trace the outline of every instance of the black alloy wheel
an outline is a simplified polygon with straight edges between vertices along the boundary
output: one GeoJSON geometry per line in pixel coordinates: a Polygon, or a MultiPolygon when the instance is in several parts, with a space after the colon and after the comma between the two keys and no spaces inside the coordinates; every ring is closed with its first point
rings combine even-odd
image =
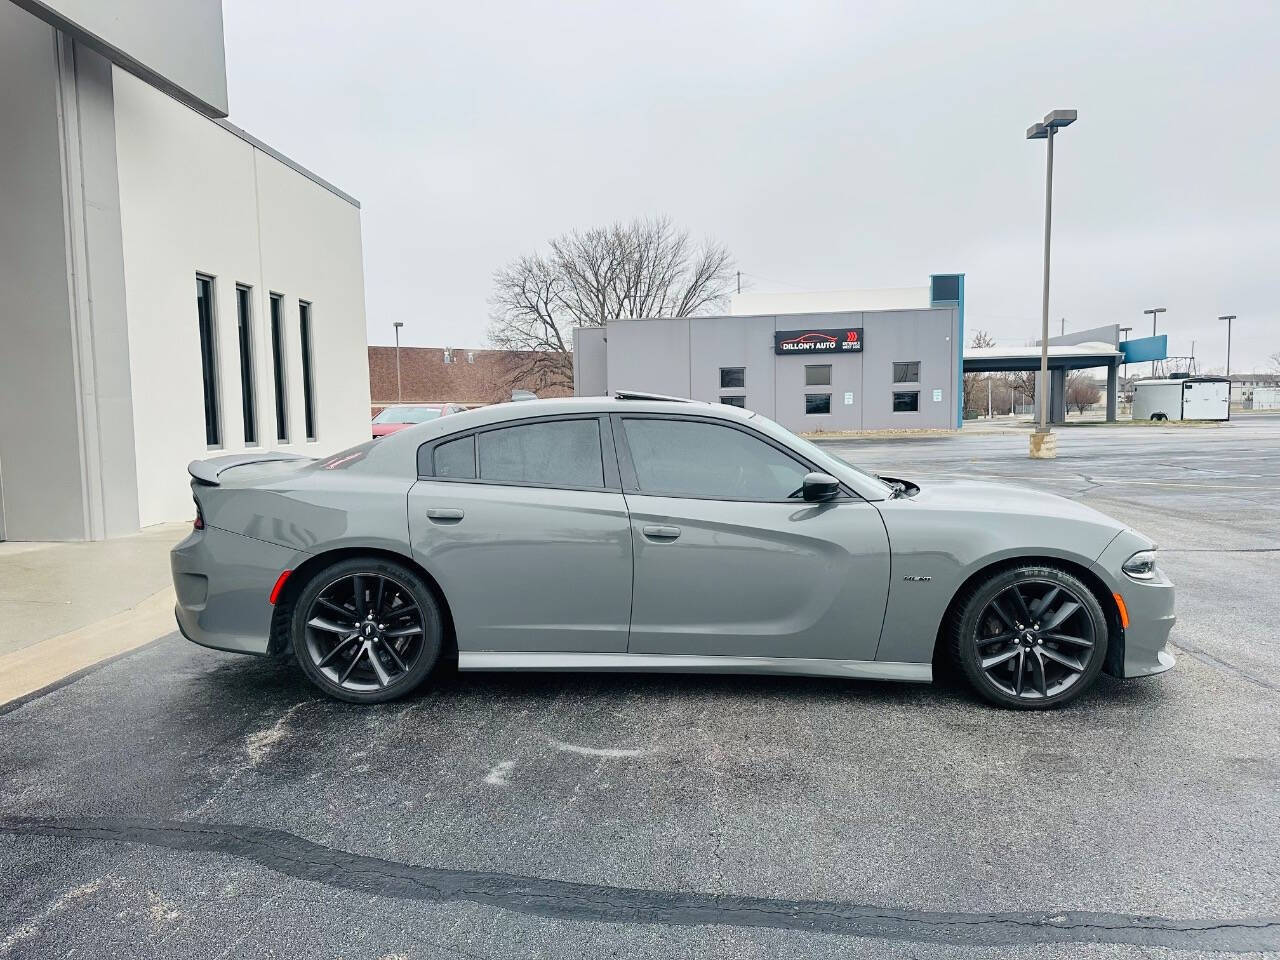
{"type": "Polygon", "coordinates": [[[294,612],[294,647],[302,669],[314,683],[331,696],[354,702],[371,703],[393,699],[412,691],[431,670],[440,654],[441,620],[434,596],[420,577],[408,568],[388,560],[356,560],[345,561],[323,571],[303,590],[294,612]]]}
{"type": "Polygon", "coordinates": [[[1076,697],[1095,681],[1106,655],[1108,635],[1107,620],[1094,593],[1074,575],[1055,567],[1025,567],[1006,570],[975,588],[961,603],[951,626],[953,654],[975,688],[989,700],[1005,707],[1034,709],[1061,705],[1076,697]]]}

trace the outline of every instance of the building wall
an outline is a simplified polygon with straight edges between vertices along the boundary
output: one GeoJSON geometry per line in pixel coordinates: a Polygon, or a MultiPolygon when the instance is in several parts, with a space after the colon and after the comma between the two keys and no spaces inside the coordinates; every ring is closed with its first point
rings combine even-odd
{"type": "Polygon", "coordinates": [[[958,394],[959,309],[950,305],[925,309],[651,320],[618,320],[608,323],[604,390],[598,389],[599,360],[593,356],[576,357],[578,375],[585,378],[574,387],[577,394],[631,389],[719,403],[724,396],[744,395],[746,406],[797,432],[838,431],[873,429],[954,429],[958,394]],[[864,345],[862,353],[780,356],[774,354],[775,330],[831,329],[862,326],[864,345]],[[914,383],[894,383],[893,362],[919,362],[919,380],[914,383]],[[745,367],[745,389],[720,389],[722,367],[745,367]],[[806,365],[831,365],[831,385],[806,386],[806,365]],[[898,413],[893,410],[894,392],[919,392],[918,411],[898,413]],[[830,414],[807,414],[805,395],[831,393],[830,414]]]}
{"type": "Polygon", "coordinates": [[[252,335],[258,447],[319,456],[368,439],[369,392],[359,209],[227,130],[117,68],[115,109],[137,464],[139,513],[142,525],[188,517],[191,510],[186,464],[192,460],[245,449],[237,325],[236,284],[252,286],[252,335]],[[214,277],[215,330],[223,443],[216,451],[206,447],[196,296],[196,273],[214,277]],[[269,294],[283,294],[289,443],[276,442],[269,294]],[[316,441],[305,440],[298,300],[311,302],[313,342],[316,441]]]}

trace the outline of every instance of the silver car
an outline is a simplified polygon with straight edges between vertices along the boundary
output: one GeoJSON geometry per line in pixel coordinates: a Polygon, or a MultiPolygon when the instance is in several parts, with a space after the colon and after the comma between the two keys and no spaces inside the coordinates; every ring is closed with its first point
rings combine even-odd
{"type": "Polygon", "coordinates": [[[1103,670],[1122,679],[1159,673],[1174,665],[1165,643],[1174,622],[1172,585],[1159,570],[1152,541],[1087,506],[1035,490],[988,483],[894,479],[864,473],[757,414],[727,406],[620,393],[617,397],[511,402],[433,420],[318,461],[269,452],[226,456],[191,463],[196,529],[171,552],[179,628],[205,647],[262,655],[292,653],[309,679],[331,696],[361,704],[389,700],[414,690],[443,658],[456,658],[459,670],[740,672],[929,681],[941,657],[951,658],[979,694],[1002,707],[1043,708],[1065,704],[1086,690],[1103,670]]]}

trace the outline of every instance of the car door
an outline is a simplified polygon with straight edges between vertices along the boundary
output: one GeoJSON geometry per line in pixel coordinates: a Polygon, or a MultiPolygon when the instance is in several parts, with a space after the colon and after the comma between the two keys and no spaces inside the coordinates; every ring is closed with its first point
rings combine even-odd
{"type": "Polygon", "coordinates": [[[450,605],[460,651],[625,652],[628,632],[632,574],[631,534],[607,417],[583,416],[510,421],[425,444],[419,451],[419,479],[408,495],[409,532],[414,557],[436,578],[450,605]]]}
{"type": "Polygon", "coordinates": [[[634,581],[629,653],[874,660],[889,587],[889,543],[877,509],[848,490],[829,503],[808,503],[799,498],[804,475],[814,468],[799,455],[744,425],[711,418],[621,414],[614,417],[622,480],[630,515],[634,556],[634,581]]]}

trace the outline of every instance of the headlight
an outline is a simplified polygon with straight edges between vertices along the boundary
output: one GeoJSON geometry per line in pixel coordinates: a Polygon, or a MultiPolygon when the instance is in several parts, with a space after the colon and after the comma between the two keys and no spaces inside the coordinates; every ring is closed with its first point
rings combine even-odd
{"type": "Polygon", "coordinates": [[[1126,560],[1122,566],[1123,573],[1136,580],[1150,580],[1154,578],[1156,569],[1156,550],[1144,550],[1136,553],[1126,560]]]}

